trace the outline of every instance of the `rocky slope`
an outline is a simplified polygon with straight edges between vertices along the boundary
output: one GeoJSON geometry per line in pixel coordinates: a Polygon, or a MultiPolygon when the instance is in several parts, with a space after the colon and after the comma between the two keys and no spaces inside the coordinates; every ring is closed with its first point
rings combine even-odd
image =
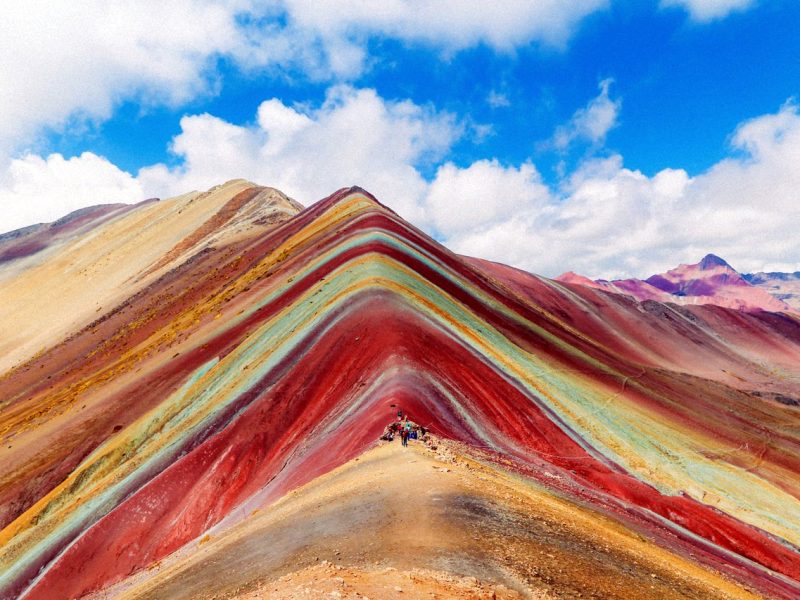
{"type": "Polygon", "coordinates": [[[433,564],[433,573],[417,574],[431,585],[469,585],[469,575],[521,594],[629,596],[650,576],[655,593],[701,597],[796,596],[800,591],[800,321],[793,313],[745,312],[712,305],[675,306],[546,279],[494,263],[454,255],[357,188],[341,191],[304,210],[275,191],[238,180],[210,191],[130,209],[48,249],[5,263],[3,293],[25,324],[0,323],[16,339],[0,380],[0,597],[69,598],[100,592],[162,597],[181,587],[212,595],[272,581],[296,573],[300,582],[322,555],[344,556],[355,578],[390,566],[409,573],[433,564]],[[339,486],[324,474],[347,473],[358,478],[358,462],[371,463],[364,480],[384,474],[369,452],[398,405],[442,439],[460,443],[458,453],[487,479],[465,477],[479,499],[458,503],[466,488],[442,488],[439,502],[426,495],[438,485],[414,466],[405,475],[413,492],[392,510],[390,483],[339,486]],[[392,535],[391,522],[415,515],[423,526],[411,553],[392,535]],[[558,505],[562,528],[535,508],[558,505]],[[497,550],[484,551],[489,534],[498,537],[497,550]],[[48,325],[38,325],[33,315],[41,310],[48,325]],[[516,538],[504,553],[498,540],[516,538]]]}

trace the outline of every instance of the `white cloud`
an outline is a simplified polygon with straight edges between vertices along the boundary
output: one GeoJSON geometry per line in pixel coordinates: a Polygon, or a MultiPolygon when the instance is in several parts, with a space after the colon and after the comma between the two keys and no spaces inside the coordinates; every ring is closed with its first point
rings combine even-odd
{"type": "MultiPolygon", "coordinates": [[[[145,108],[160,105],[179,106],[199,95],[216,93],[223,84],[218,64],[221,58],[245,70],[276,69],[324,80],[353,77],[368,67],[367,42],[371,37],[389,37],[450,53],[482,43],[504,53],[531,42],[563,46],[585,16],[608,5],[608,0],[540,1],[509,0],[498,7],[474,0],[409,1],[401,0],[369,4],[354,0],[309,1],[291,0],[167,0],[147,4],[115,0],[86,0],[54,3],[41,0],[9,0],[3,3],[0,27],[0,217],[3,230],[60,216],[60,212],[98,201],[140,200],[136,180],[104,160],[87,153],[67,161],[56,154],[44,159],[29,151],[47,128],[79,131],[88,123],[99,123],[111,117],[118,104],[131,99],[145,108]],[[64,200],[57,200],[55,184],[62,180],[64,200]],[[91,194],[92,185],[103,193],[91,194]]],[[[308,202],[331,191],[331,187],[359,181],[396,202],[409,218],[423,218],[419,204],[427,185],[414,165],[447,148],[458,129],[449,118],[406,102],[385,102],[372,93],[335,88],[323,107],[307,115],[276,100],[261,105],[256,126],[240,127],[203,114],[182,119],[182,133],[174,140],[173,151],[186,160],[181,168],[170,170],[162,165],[143,170],[141,178],[147,188],[183,192],[182,186],[205,187],[219,182],[227,173],[277,183],[308,202]]],[[[479,140],[493,133],[487,125],[474,125],[473,134],[479,140]]]]}
{"type": "Polygon", "coordinates": [[[489,3],[479,0],[388,0],[383,2],[367,3],[360,0],[331,0],[323,3],[304,0],[284,0],[288,13],[293,23],[302,29],[314,31],[325,40],[357,40],[359,36],[379,35],[411,42],[420,42],[453,51],[483,43],[497,50],[510,51],[517,47],[536,41],[553,46],[562,46],[585,16],[608,6],[609,0],[573,0],[568,3],[557,0],[505,0],[500,3],[489,3]]]}
{"type": "Polygon", "coordinates": [[[661,7],[682,7],[689,13],[692,19],[698,22],[707,22],[724,18],[733,12],[746,10],[756,4],[756,0],[661,0],[661,7]]]}
{"type": "Polygon", "coordinates": [[[56,154],[45,159],[31,155],[15,160],[0,176],[0,222],[4,229],[56,218],[81,206],[109,202],[130,201],[206,188],[232,177],[244,177],[279,188],[308,204],[345,185],[363,185],[407,219],[433,233],[458,252],[503,262],[549,276],[571,269],[595,277],[643,276],[715,252],[743,271],[800,269],[800,239],[795,230],[800,218],[800,108],[789,102],[778,111],[743,122],[731,136],[732,155],[693,178],[682,169],[665,169],[651,177],[625,167],[621,155],[589,159],[552,189],[543,183],[534,164],[504,165],[495,160],[479,160],[463,168],[448,162],[439,167],[432,182],[426,182],[419,167],[437,163],[463,131],[450,115],[408,102],[388,102],[372,90],[334,86],[321,107],[300,109],[274,99],[261,103],[254,125],[240,126],[206,114],[185,117],[172,149],[183,162],[176,168],[157,165],[142,170],[136,178],[90,152],[68,160],[56,154]]]}
{"type": "Polygon", "coordinates": [[[433,228],[440,234],[447,238],[468,234],[474,234],[511,215],[526,210],[538,210],[545,206],[549,198],[547,187],[542,184],[539,173],[532,164],[526,163],[518,167],[504,167],[495,160],[483,160],[472,163],[467,169],[461,169],[450,163],[441,166],[429,188],[426,200],[427,215],[433,228]]]}
{"type": "Polygon", "coordinates": [[[599,83],[600,93],[584,107],[576,111],[568,123],[557,128],[551,143],[557,150],[564,151],[576,140],[586,141],[595,146],[601,146],[605,141],[606,136],[611,129],[616,126],[622,103],[620,99],[613,99],[608,95],[613,79],[605,79],[599,83]]]}
{"type": "Polygon", "coordinates": [[[11,161],[7,169],[0,174],[0,233],[36,223],[53,221],[70,212],[86,206],[122,202],[131,203],[145,199],[140,184],[130,175],[101,157],[87,152],[67,160],[61,154],[53,154],[45,158],[33,155],[27,155],[11,161]]]}
{"type": "MultiPolygon", "coordinates": [[[[429,184],[420,167],[436,165],[466,128],[450,115],[410,102],[386,101],[373,91],[334,84],[321,107],[288,106],[276,98],[262,103],[252,125],[233,124],[208,114],[185,116],[171,149],[181,162],[176,168],[160,164],[142,169],[136,178],[90,152],[68,159],[56,153],[45,158],[28,152],[10,161],[8,155],[30,143],[41,129],[107,119],[120,102],[131,98],[144,105],[178,105],[221,86],[216,62],[224,57],[244,69],[275,68],[298,71],[318,80],[356,76],[368,67],[367,43],[370,37],[388,37],[450,53],[480,44],[505,53],[530,42],[562,47],[587,15],[607,7],[609,0],[545,1],[510,0],[497,6],[476,0],[394,0],[371,4],[350,0],[320,3],[295,0],[167,0],[145,6],[120,0],[86,0],[75,3],[8,0],[0,24],[0,231],[55,218],[83,206],[109,202],[129,202],[209,187],[231,177],[245,177],[280,188],[308,204],[345,185],[362,184],[410,220],[440,234],[455,249],[552,275],[568,268],[605,276],[646,273],[714,251],[745,270],[798,264],[800,245],[792,225],[800,220],[800,118],[796,104],[741,124],[731,140],[736,153],[694,179],[681,169],[666,169],[652,177],[624,167],[621,156],[587,160],[555,189],[547,189],[533,164],[503,165],[495,160],[480,160],[464,168],[444,163],[429,184]]],[[[610,96],[611,80],[603,80],[598,95],[556,131],[549,145],[563,152],[578,141],[599,147],[618,120],[621,101],[610,96]]],[[[683,6],[696,21],[710,21],[754,5],[753,0],[662,0],[662,6],[683,6]]],[[[508,105],[507,96],[491,91],[486,101],[495,108],[508,105]]],[[[492,133],[488,125],[468,125],[477,140],[492,133]]]]}
{"type": "Polygon", "coordinates": [[[0,155],[29,142],[40,126],[60,126],[74,119],[104,120],[110,116],[115,105],[126,98],[137,98],[146,104],[179,104],[213,87],[215,81],[209,77],[213,57],[218,54],[243,54],[243,36],[239,34],[235,19],[236,11],[246,5],[242,2],[171,0],[148,4],[115,0],[86,0],[79,2],[47,2],[40,0],[12,0],[4,2],[0,24],[0,135],[6,147],[0,149],[0,155]]]}
{"type": "Polygon", "coordinates": [[[275,98],[260,104],[256,123],[251,126],[234,125],[207,114],[185,117],[181,121],[181,133],[173,140],[172,151],[182,159],[180,166],[170,169],[161,164],[140,170],[139,179],[149,194],[166,195],[207,188],[229,178],[243,177],[277,187],[305,204],[310,204],[344,186],[361,185],[383,199],[406,218],[419,223],[425,218],[420,204],[428,185],[416,167],[438,160],[463,130],[451,116],[407,101],[397,102],[385,101],[372,90],[339,85],[331,88],[322,106],[310,110],[288,107],[275,98]]]}
{"type": "Polygon", "coordinates": [[[487,102],[491,108],[501,108],[508,107],[511,105],[510,101],[506,95],[502,93],[495,90],[491,90],[487,97],[487,102]]]}
{"type": "MultiPolygon", "coordinates": [[[[550,276],[570,269],[595,277],[641,276],[657,272],[681,262],[695,261],[710,251],[723,257],[740,270],[800,268],[800,238],[796,231],[800,218],[800,114],[796,104],[788,103],[775,114],[765,115],[743,123],[732,137],[732,148],[738,155],[723,160],[695,178],[680,169],[665,169],[651,177],[624,167],[621,156],[589,160],[550,193],[531,193],[532,200],[502,208],[493,207],[490,215],[470,229],[459,228],[461,215],[453,216],[454,227],[438,226],[445,234],[445,243],[457,251],[507,263],[550,276]]],[[[513,169],[482,161],[482,168],[494,172],[474,179],[471,195],[497,199],[504,198],[513,169]]],[[[460,204],[458,187],[455,183],[462,181],[471,168],[440,170],[431,189],[451,189],[450,206],[455,214],[460,204]]],[[[428,201],[439,209],[447,202],[440,197],[428,201]]]]}
{"type": "Polygon", "coordinates": [[[585,16],[608,5],[608,0],[543,1],[509,0],[498,6],[475,0],[392,0],[373,4],[352,0],[311,1],[307,0],[163,0],[154,4],[114,0],[82,0],[78,2],[49,2],[42,0],[8,0],[3,3],[0,34],[0,161],[31,145],[44,127],[60,128],[107,120],[121,102],[132,99],[144,105],[179,105],[202,94],[216,92],[222,83],[217,64],[221,57],[246,70],[278,69],[318,79],[334,80],[356,76],[368,66],[367,40],[371,37],[391,37],[405,42],[427,44],[435,49],[452,52],[481,43],[505,52],[534,41],[562,46],[585,16]]]}

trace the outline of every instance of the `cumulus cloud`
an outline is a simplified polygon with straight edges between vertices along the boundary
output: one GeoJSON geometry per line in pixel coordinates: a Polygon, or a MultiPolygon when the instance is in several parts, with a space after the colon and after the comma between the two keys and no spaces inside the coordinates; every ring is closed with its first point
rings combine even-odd
{"type": "Polygon", "coordinates": [[[517,167],[505,167],[495,160],[479,160],[463,170],[448,162],[439,168],[435,177],[428,190],[425,204],[430,224],[435,231],[449,240],[465,235],[479,235],[497,222],[522,211],[537,211],[543,209],[549,201],[549,191],[542,182],[539,173],[530,162],[517,167]]]}
{"type": "MultiPolygon", "coordinates": [[[[149,165],[134,176],[91,152],[70,158],[16,152],[30,144],[41,128],[106,120],[120,102],[133,99],[142,105],[180,105],[202,94],[214,94],[221,84],[218,62],[223,59],[245,70],[275,68],[320,80],[338,81],[359,75],[369,66],[368,43],[379,36],[425,45],[446,55],[481,44],[504,53],[532,42],[562,48],[586,16],[608,6],[609,0],[544,1],[510,0],[498,6],[475,0],[396,0],[368,5],[358,0],[338,0],[322,3],[297,0],[168,0],[145,6],[120,0],[87,0],[77,3],[11,0],[3,4],[0,39],[0,231],[57,218],[82,206],[111,202],[130,202],[210,187],[227,178],[244,177],[280,188],[308,205],[341,186],[361,184],[410,220],[434,233],[454,249],[551,275],[570,268],[596,276],[641,275],[715,251],[742,269],[797,269],[800,243],[792,225],[800,220],[800,116],[796,103],[743,123],[731,137],[732,155],[694,178],[681,169],[666,169],[651,177],[626,167],[621,156],[589,159],[549,188],[531,161],[514,166],[487,159],[463,166],[440,164],[455,140],[468,133],[477,140],[492,134],[490,126],[465,123],[432,107],[383,99],[373,90],[333,84],[321,106],[290,106],[275,98],[262,102],[252,124],[231,123],[209,114],[186,115],[170,148],[178,163],[149,165]],[[422,175],[439,165],[431,182],[422,175]]],[[[611,97],[611,79],[600,82],[598,95],[557,130],[546,146],[563,153],[579,142],[599,148],[620,117],[621,99],[611,97]]],[[[681,6],[699,23],[754,6],[754,0],[661,0],[662,7],[681,6]]],[[[508,98],[495,90],[485,99],[492,108],[508,106],[508,98]]]]}
{"type": "Polygon", "coordinates": [[[319,107],[288,106],[275,98],[261,103],[253,125],[237,125],[207,114],[183,117],[181,133],[173,140],[172,149],[179,161],[178,166],[153,165],[132,176],[90,152],[68,160],[58,154],[43,158],[31,155],[16,160],[0,176],[0,222],[4,230],[34,222],[52,220],[79,207],[98,203],[139,200],[151,195],[165,196],[216,185],[227,178],[243,177],[280,188],[308,205],[342,186],[361,184],[409,220],[429,231],[455,251],[506,263],[551,277],[569,269],[602,278],[648,275],[713,251],[742,271],[800,269],[800,239],[795,230],[800,218],[800,108],[791,101],[775,112],[743,122],[731,135],[731,155],[695,177],[680,169],[665,169],[651,176],[626,167],[620,155],[587,159],[555,185],[547,186],[532,162],[513,165],[482,159],[465,166],[441,163],[430,182],[421,174],[437,164],[463,132],[463,127],[449,114],[409,102],[387,101],[373,90],[334,85],[319,107]]]}
{"type": "MultiPolygon", "coordinates": [[[[456,251],[492,259],[549,276],[571,269],[595,277],[643,276],[681,263],[695,261],[708,252],[719,254],[740,270],[796,270],[800,265],[800,239],[795,230],[800,217],[800,111],[795,103],[788,103],[776,113],[757,117],[740,125],[731,139],[733,155],[693,178],[681,169],[665,169],[651,177],[625,167],[622,157],[592,158],[549,192],[535,192],[536,180],[528,184],[531,200],[506,211],[496,210],[473,229],[439,227],[445,232],[444,241],[456,251]]],[[[476,185],[489,203],[502,202],[515,169],[484,162],[482,167],[493,172],[492,176],[484,175],[476,185]]],[[[471,168],[440,170],[431,188],[453,189],[449,205],[454,213],[460,205],[455,187],[471,168]]],[[[429,202],[445,215],[447,203],[440,198],[429,202]]]]}
{"type": "Polygon", "coordinates": [[[508,0],[499,7],[475,0],[396,0],[369,4],[356,0],[309,1],[299,0],[164,0],[154,4],[116,0],[84,0],[80,2],[46,2],[42,0],[6,0],[0,24],[0,160],[30,146],[41,129],[108,119],[121,102],[132,99],[144,105],[179,105],[202,94],[214,93],[223,83],[217,65],[222,58],[244,70],[276,69],[322,80],[342,80],[359,75],[368,66],[367,43],[371,37],[390,37],[409,43],[422,43],[448,53],[482,43],[503,52],[533,42],[562,46],[585,16],[606,6],[609,0],[539,1],[508,0]]]}
{"type": "Polygon", "coordinates": [[[756,4],[756,0],[661,0],[661,7],[680,7],[686,10],[694,21],[701,22],[707,22],[724,18],[733,12],[746,10],[756,4]]]}
{"type": "Polygon", "coordinates": [[[620,99],[612,99],[609,94],[613,80],[609,78],[599,82],[600,93],[585,106],[575,112],[568,123],[558,127],[551,141],[553,147],[560,151],[565,151],[574,141],[584,141],[596,146],[602,145],[609,131],[616,126],[622,103],[620,99]]]}
{"type": "Polygon", "coordinates": [[[140,170],[139,179],[148,193],[158,195],[176,194],[191,189],[205,189],[227,178],[243,177],[277,187],[305,204],[313,203],[340,187],[359,184],[373,192],[408,219],[421,223],[425,217],[421,204],[428,185],[417,167],[438,161],[464,129],[451,115],[405,101],[397,102],[384,100],[373,90],[340,85],[330,88],[323,105],[312,109],[286,106],[280,100],[272,99],[260,104],[256,123],[250,126],[235,125],[207,114],[184,117],[181,121],[181,132],[173,141],[172,150],[181,160],[180,165],[172,168],[159,164],[140,170]]]}
{"type": "Polygon", "coordinates": [[[59,154],[52,154],[46,158],[34,155],[27,155],[11,161],[7,169],[0,174],[0,233],[36,223],[53,221],[70,212],[86,206],[120,202],[131,203],[144,199],[142,188],[137,180],[105,159],[88,151],[79,156],[68,159],[59,154]]]}
{"type": "Polygon", "coordinates": [[[315,31],[325,40],[354,40],[363,35],[381,35],[411,42],[421,42],[454,51],[482,43],[499,50],[509,51],[521,45],[536,41],[553,46],[562,46],[585,16],[608,6],[608,0],[576,0],[566,3],[556,0],[506,0],[501,3],[489,3],[478,0],[394,0],[389,2],[365,3],[359,0],[336,0],[322,3],[303,0],[285,0],[286,9],[291,21],[302,29],[315,31]]]}
{"type": "Polygon", "coordinates": [[[790,102],[776,112],[743,122],[731,136],[731,155],[694,178],[682,169],[664,169],[651,177],[625,166],[621,155],[589,158],[554,186],[547,186],[532,162],[510,165],[486,159],[462,167],[449,162],[440,165],[430,183],[421,175],[421,166],[441,157],[463,131],[451,115],[407,102],[389,102],[372,91],[336,85],[318,109],[290,107],[275,99],[261,103],[255,125],[233,125],[209,115],[186,117],[172,148],[183,161],[178,167],[155,166],[141,171],[138,180],[148,194],[168,194],[209,187],[228,177],[243,176],[281,188],[307,204],[342,186],[359,184],[458,252],[503,262],[549,276],[571,269],[596,277],[642,276],[700,258],[709,251],[720,255],[742,270],[799,268],[800,246],[794,223],[800,222],[800,171],[800,110],[790,102]]]}
{"type": "MultiPolygon", "coordinates": [[[[451,118],[407,102],[386,103],[371,92],[335,87],[323,107],[308,113],[273,100],[261,105],[255,126],[243,127],[206,115],[187,116],[181,122],[182,131],[171,148],[184,162],[175,170],[162,165],[144,169],[138,180],[90,152],[68,160],[58,154],[44,158],[28,152],[12,161],[21,149],[30,148],[45,128],[73,128],[107,120],[120,103],[131,99],[143,106],[178,106],[200,95],[215,93],[223,83],[217,65],[222,58],[244,70],[273,69],[299,73],[316,80],[346,79],[361,74],[368,64],[367,39],[382,36],[453,52],[481,43],[503,52],[534,41],[563,46],[583,17],[606,6],[608,0],[580,0],[567,6],[554,0],[536,3],[509,1],[499,9],[480,2],[394,2],[369,4],[348,0],[321,3],[295,0],[164,0],[156,4],[105,0],[59,3],[36,0],[10,0],[3,4],[0,34],[0,230],[5,231],[39,221],[51,220],[74,208],[103,202],[136,201],[148,195],[166,195],[217,184],[223,178],[244,176],[281,186],[306,202],[312,202],[339,185],[361,182],[388,199],[410,219],[424,218],[420,203],[427,185],[415,166],[441,153],[461,131],[451,118]]],[[[487,126],[474,126],[474,135],[479,138],[492,134],[487,126]]]]}
{"type": "Polygon", "coordinates": [[[235,15],[243,3],[202,0],[167,0],[154,4],[131,3],[118,0],[92,0],[57,3],[34,0],[11,0],[3,3],[3,16],[0,25],[0,136],[6,147],[0,147],[0,155],[11,152],[17,145],[27,143],[40,126],[58,126],[75,119],[103,120],[111,116],[114,105],[126,98],[139,98],[143,103],[178,104],[210,89],[214,82],[209,76],[212,57],[217,54],[241,53],[243,42],[236,25],[235,15]]]}

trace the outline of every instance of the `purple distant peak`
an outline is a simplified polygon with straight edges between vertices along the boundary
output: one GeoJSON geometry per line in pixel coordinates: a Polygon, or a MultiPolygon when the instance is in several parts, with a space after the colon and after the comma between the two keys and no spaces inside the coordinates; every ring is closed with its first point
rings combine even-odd
{"type": "Polygon", "coordinates": [[[733,269],[725,260],[716,255],[709,253],[700,261],[699,266],[700,270],[706,270],[721,266],[733,269]]]}
{"type": "Polygon", "coordinates": [[[656,274],[643,281],[654,287],[671,294],[677,293],[680,290],[679,285],[660,274],[656,274]]]}

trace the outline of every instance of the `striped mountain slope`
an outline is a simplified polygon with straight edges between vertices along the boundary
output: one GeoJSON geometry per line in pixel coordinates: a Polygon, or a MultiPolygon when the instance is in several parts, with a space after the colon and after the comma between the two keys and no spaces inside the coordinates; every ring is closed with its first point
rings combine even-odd
{"type": "Polygon", "coordinates": [[[296,489],[358,457],[373,446],[397,405],[440,437],[453,439],[554,495],[639,533],[652,545],[772,597],[800,596],[800,321],[794,313],[740,312],[712,305],[677,307],[559,282],[450,252],[358,188],[344,189],[305,210],[277,192],[238,180],[207,193],[141,206],[97,225],[36,263],[16,268],[17,289],[0,292],[32,322],[38,306],[54,326],[21,327],[0,382],[0,597],[71,598],[110,586],[197,545],[204,535],[229,532],[296,489]],[[65,278],[64,265],[92,274],[86,281],[57,281],[56,292],[81,309],[67,321],[38,294],[51,280],[65,278]],[[84,288],[101,278],[95,293],[84,288]]]}

